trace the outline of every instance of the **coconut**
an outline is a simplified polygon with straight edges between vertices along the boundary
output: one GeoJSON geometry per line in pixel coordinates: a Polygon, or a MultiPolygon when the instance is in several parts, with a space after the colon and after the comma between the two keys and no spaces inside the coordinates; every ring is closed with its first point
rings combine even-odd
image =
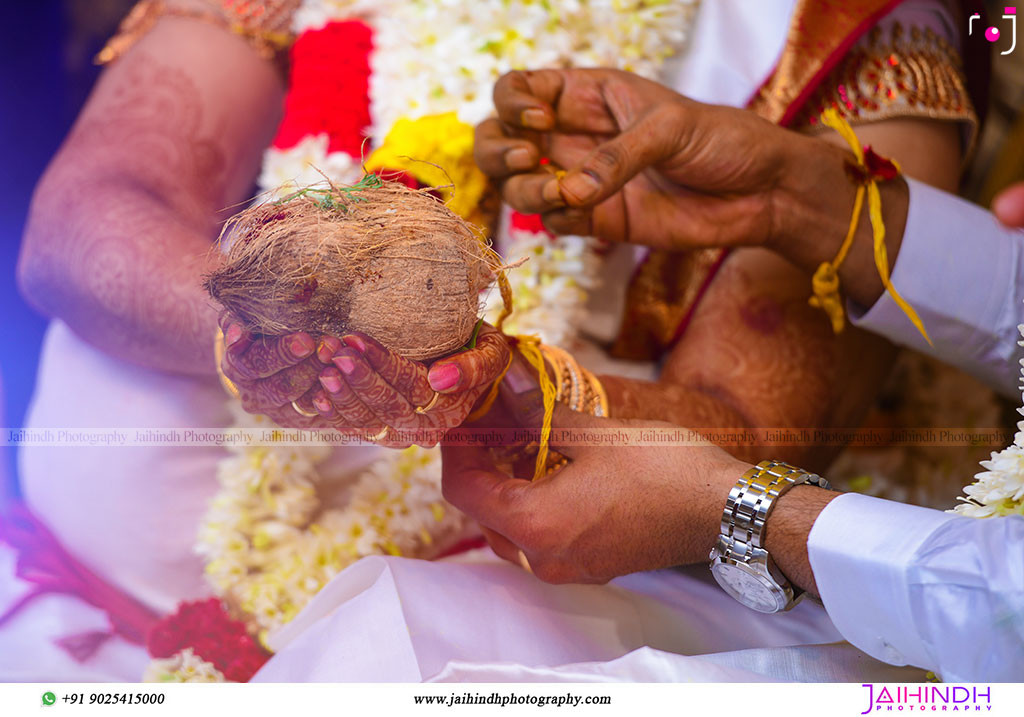
{"type": "Polygon", "coordinates": [[[404,185],[369,174],[354,186],[341,186],[325,183],[293,192],[282,199],[254,205],[231,218],[222,234],[223,264],[207,277],[204,286],[216,301],[255,334],[276,335],[305,331],[316,337],[360,331],[370,335],[401,356],[413,359],[433,359],[465,345],[472,335],[481,309],[480,292],[491,284],[501,264],[474,227],[452,212],[428,190],[413,190],[404,185]]]}

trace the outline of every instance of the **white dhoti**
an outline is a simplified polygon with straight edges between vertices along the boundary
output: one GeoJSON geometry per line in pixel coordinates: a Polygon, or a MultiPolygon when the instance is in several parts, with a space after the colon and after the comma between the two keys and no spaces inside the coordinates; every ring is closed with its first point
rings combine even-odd
{"type": "Polygon", "coordinates": [[[630,575],[602,586],[545,584],[520,568],[483,550],[452,560],[429,562],[386,557],[365,558],[345,571],[320,592],[297,618],[269,638],[277,653],[256,676],[254,681],[464,681],[487,682],[522,681],[920,681],[924,671],[884,665],[844,642],[819,604],[806,600],[788,613],[762,615],[737,604],[715,585],[706,566],[630,575]]]}

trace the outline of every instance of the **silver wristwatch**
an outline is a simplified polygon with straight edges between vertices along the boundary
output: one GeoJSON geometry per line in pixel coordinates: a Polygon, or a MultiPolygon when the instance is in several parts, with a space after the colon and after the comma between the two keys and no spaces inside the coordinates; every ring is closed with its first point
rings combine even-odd
{"type": "Polygon", "coordinates": [[[743,475],[730,492],[723,515],[720,534],[716,545],[710,555],[710,569],[716,581],[730,595],[745,606],[763,613],[774,613],[788,610],[795,606],[802,595],[802,591],[796,591],[777,567],[763,545],[765,523],[777,499],[791,487],[805,483],[828,489],[829,485],[825,479],[782,462],[763,461],[743,475]]]}

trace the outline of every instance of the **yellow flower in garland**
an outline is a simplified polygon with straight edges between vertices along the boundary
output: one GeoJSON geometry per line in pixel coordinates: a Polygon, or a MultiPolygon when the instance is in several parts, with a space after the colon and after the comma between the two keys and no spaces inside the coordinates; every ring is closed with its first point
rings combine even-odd
{"type": "Polygon", "coordinates": [[[426,116],[413,120],[403,118],[395,123],[387,135],[381,147],[374,151],[367,162],[367,170],[403,170],[425,186],[438,187],[449,208],[463,218],[485,228],[484,218],[479,206],[488,188],[488,180],[475,164],[473,158],[474,127],[458,119],[455,112],[426,116]]]}

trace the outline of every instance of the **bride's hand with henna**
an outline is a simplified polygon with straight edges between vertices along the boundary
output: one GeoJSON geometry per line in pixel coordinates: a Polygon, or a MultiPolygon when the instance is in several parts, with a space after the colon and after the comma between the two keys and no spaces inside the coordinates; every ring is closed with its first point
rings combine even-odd
{"type": "Polygon", "coordinates": [[[400,357],[366,334],[354,333],[341,337],[341,347],[330,357],[332,365],[322,370],[318,377],[321,390],[312,395],[312,403],[322,418],[340,431],[356,431],[373,435],[384,433],[379,442],[395,447],[413,444],[431,446],[439,442],[445,431],[462,423],[492,384],[502,373],[509,361],[510,349],[504,336],[491,326],[482,325],[474,347],[438,360],[430,365],[400,357]]]}
{"type": "Polygon", "coordinates": [[[505,336],[489,325],[482,325],[475,347],[438,360],[430,366],[398,356],[367,335],[355,333],[340,337],[324,336],[317,343],[309,334],[300,332],[280,337],[254,336],[226,314],[220,318],[226,348],[221,370],[236,385],[244,410],[266,415],[279,425],[296,428],[331,428],[351,434],[376,436],[383,433],[380,442],[393,447],[436,444],[445,431],[462,423],[508,363],[510,352],[505,336]],[[405,437],[398,432],[412,432],[405,437]]]}
{"type": "Polygon", "coordinates": [[[308,333],[299,332],[279,337],[254,335],[226,313],[221,315],[219,322],[224,336],[225,351],[220,367],[222,372],[238,389],[241,405],[246,412],[266,415],[278,425],[293,428],[326,428],[329,424],[320,417],[313,407],[312,398],[319,389],[318,377],[341,346],[340,340],[326,336],[317,344],[308,333]],[[301,414],[296,407],[303,409],[301,414]]]}

